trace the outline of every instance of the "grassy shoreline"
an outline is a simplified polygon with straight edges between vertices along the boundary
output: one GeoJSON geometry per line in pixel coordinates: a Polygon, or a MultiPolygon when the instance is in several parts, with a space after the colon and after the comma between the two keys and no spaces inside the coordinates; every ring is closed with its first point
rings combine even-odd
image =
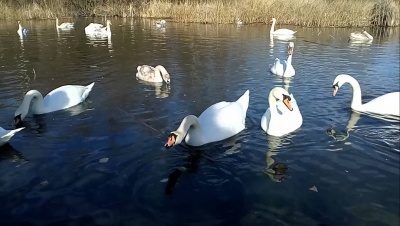
{"type": "Polygon", "coordinates": [[[167,18],[177,22],[192,23],[234,23],[238,18],[246,24],[257,23],[269,23],[272,17],[277,18],[279,24],[290,24],[303,26],[324,27],[399,26],[399,0],[149,0],[145,1],[135,0],[9,0],[0,2],[0,19],[14,20],[29,19],[43,19],[59,17],[94,16],[106,16],[156,18],[167,18]]]}

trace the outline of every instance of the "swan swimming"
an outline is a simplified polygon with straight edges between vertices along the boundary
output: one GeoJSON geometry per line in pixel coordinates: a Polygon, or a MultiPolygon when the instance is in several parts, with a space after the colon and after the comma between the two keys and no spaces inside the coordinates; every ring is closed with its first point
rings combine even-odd
{"type": "Polygon", "coordinates": [[[15,134],[16,133],[25,128],[23,127],[11,130],[6,130],[1,127],[0,128],[0,146],[1,146],[7,143],[15,134]]]}
{"type": "Polygon", "coordinates": [[[68,108],[79,104],[85,100],[88,96],[94,85],[94,82],[89,85],[85,86],[75,85],[68,85],[62,86],[53,90],[47,94],[44,98],[40,92],[36,90],[31,90],[26,93],[24,98],[21,104],[17,109],[14,114],[15,125],[20,125],[21,121],[25,118],[28,113],[30,107],[31,101],[32,103],[31,112],[34,114],[43,114],[68,108]]]}
{"type": "Polygon", "coordinates": [[[363,30],[362,32],[354,32],[350,33],[349,40],[358,41],[371,41],[373,40],[373,36],[370,35],[367,31],[363,30]]]}
{"type": "Polygon", "coordinates": [[[156,27],[159,28],[164,28],[166,25],[166,21],[164,20],[159,20],[161,21],[156,21],[156,27]]]}
{"type": "Polygon", "coordinates": [[[274,64],[271,68],[270,71],[274,74],[284,77],[291,77],[295,75],[295,70],[292,65],[292,58],[294,46],[294,43],[292,42],[291,41],[288,45],[288,56],[287,60],[283,60],[282,62],[279,58],[276,58],[274,64]]]}
{"type": "Polygon", "coordinates": [[[166,69],[161,65],[156,65],[158,66],[154,67],[147,65],[141,65],[143,66],[138,66],[137,69],[136,78],[137,78],[144,81],[157,83],[161,83],[164,81],[168,84],[170,84],[170,76],[166,69]]]}
{"type": "Polygon", "coordinates": [[[58,17],[56,17],[56,28],[59,29],[66,30],[75,28],[74,27],[74,23],[68,22],[63,23],[59,25],[58,26],[59,22],[58,17]]]}
{"type": "Polygon", "coordinates": [[[353,90],[353,95],[351,104],[351,108],[356,111],[363,112],[385,115],[391,115],[400,116],[400,92],[393,92],[385,94],[374,99],[369,102],[362,104],[362,95],[360,86],[357,80],[351,76],[346,74],[341,74],[336,76],[333,83],[333,96],[335,96],[342,85],[346,83],[350,84],[353,90]]]}
{"type": "Polygon", "coordinates": [[[293,35],[298,31],[294,31],[289,29],[279,29],[274,31],[275,26],[276,22],[276,18],[272,18],[272,25],[270,29],[270,36],[271,34],[274,35],[293,35]]]}
{"type": "Polygon", "coordinates": [[[21,38],[22,38],[22,37],[27,35],[28,31],[26,28],[22,27],[21,23],[22,22],[18,21],[19,29],[18,28],[17,32],[21,38]]]}
{"type": "Polygon", "coordinates": [[[268,100],[269,102],[269,107],[264,114],[261,119],[261,128],[268,134],[274,136],[282,136],[289,133],[294,131],[301,127],[303,120],[301,113],[297,105],[297,103],[292,94],[289,95],[288,91],[280,87],[275,87],[270,91],[268,100]],[[276,102],[278,98],[279,102],[276,102]]]}
{"type": "Polygon", "coordinates": [[[110,25],[112,25],[111,21],[107,19],[106,26],[105,28],[102,24],[96,23],[91,23],[87,26],[85,27],[85,31],[86,35],[97,36],[111,36],[111,30],[110,25]]]}
{"type": "Polygon", "coordinates": [[[167,140],[165,147],[169,148],[180,143],[184,140],[189,146],[200,146],[209,143],[226,139],[235,135],[242,131],[245,127],[245,120],[249,102],[249,89],[235,102],[228,102],[224,101],[216,103],[207,108],[199,117],[193,115],[189,115],[184,118],[177,130],[170,133],[167,140]]]}

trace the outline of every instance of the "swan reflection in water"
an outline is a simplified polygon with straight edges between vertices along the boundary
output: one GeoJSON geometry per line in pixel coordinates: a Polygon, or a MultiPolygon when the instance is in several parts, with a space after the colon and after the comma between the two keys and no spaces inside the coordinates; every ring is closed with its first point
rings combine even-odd
{"type": "Polygon", "coordinates": [[[169,84],[161,83],[157,83],[149,82],[138,79],[137,79],[139,83],[146,85],[145,87],[145,91],[154,91],[156,98],[165,98],[169,96],[171,89],[170,85],[169,84]],[[154,90],[147,89],[151,87],[152,88],[154,88],[154,90]]]}
{"type": "Polygon", "coordinates": [[[270,136],[272,135],[267,135],[268,143],[268,149],[266,155],[266,168],[265,172],[268,176],[273,182],[281,182],[285,180],[286,178],[285,176],[287,172],[288,168],[286,164],[279,162],[275,163],[273,156],[277,155],[282,147],[283,142],[288,141],[294,137],[294,134],[291,133],[282,137],[270,136]]]}
{"type": "Polygon", "coordinates": [[[373,41],[374,40],[349,40],[349,45],[353,47],[371,46],[371,45],[373,41]]]}
{"type": "MultiPolygon", "coordinates": [[[[278,43],[286,43],[286,44],[292,40],[296,39],[296,36],[292,35],[270,35],[270,46],[271,48],[274,47],[274,39],[278,40],[278,43]]],[[[273,53],[273,52],[272,48],[270,52],[273,53]]]]}
{"type": "Polygon", "coordinates": [[[357,112],[353,111],[352,112],[347,124],[346,129],[344,132],[339,132],[334,130],[333,127],[328,128],[326,131],[327,134],[332,137],[337,141],[345,141],[349,136],[349,131],[352,131],[356,124],[360,118],[361,114],[357,112]]]}
{"type": "Polygon", "coordinates": [[[87,34],[86,37],[87,37],[89,41],[88,44],[90,44],[96,47],[96,46],[100,45],[104,45],[106,42],[107,40],[107,46],[109,50],[110,54],[111,53],[113,52],[112,37],[111,33],[110,33],[106,35],[93,35],[87,34]]]}
{"type": "Polygon", "coordinates": [[[4,144],[5,145],[0,146],[0,161],[6,160],[10,160],[14,162],[20,161],[21,163],[25,163],[29,161],[22,153],[17,150],[12,146],[8,143],[4,144]]]}

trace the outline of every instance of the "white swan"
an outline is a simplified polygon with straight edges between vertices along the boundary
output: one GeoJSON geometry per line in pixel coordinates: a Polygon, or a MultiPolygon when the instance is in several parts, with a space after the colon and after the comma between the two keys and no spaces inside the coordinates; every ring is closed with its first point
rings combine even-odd
{"type": "Polygon", "coordinates": [[[7,143],[15,134],[16,133],[23,129],[25,128],[23,127],[16,129],[10,130],[6,130],[1,127],[0,128],[0,146],[1,146],[7,143]]]}
{"type": "Polygon", "coordinates": [[[32,103],[31,110],[33,114],[43,114],[72,107],[73,106],[77,105],[85,100],[94,86],[94,82],[87,86],[73,85],[66,85],[55,89],[49,93],[43,98],[42,94],[36,90],[31,90],[27,92],[21,104],[15,112],[14,116],[15,124],[19,124],[27,115],[30,107],[31,101],[32,103]]]}
{"type": "Polygon", "coordinates": [[[18,21],[19,28],[18,28],[17,32],[22,39],[23,36],[27,36],[26,35],[28,32],[28,30],[21,25],[20,21],[18,21]]]}
{"type": "Polygon", "coordinates": [[[283,60],[282,62],[279,58],[276,58],[274,64],[271,68],[270,71],[274,74],[284,77],[291,77],[295,75],[295,70],[292,65],[292,58],[294,46],[294,42],[290,42],[288,46],[288,56],[287,60],[283,60]]]}
{"type": "Polygon", "coordinates": [[[143,66],[138,66],[137,69],[136,78],[140,79],[144,81],[157,83],[161,83],[164,81],[168,84],[170,84],[170,76],[166,69],[161,65],[157,65],[156,67],[149,66],[147,65],[141,65],[143,66]]]}
{"type": "Polygon", "coordinates": [[[156,21],[156,27],[159,28],[164,28],[166,25],[166,21],[164,20],[159,20],[161,21],[156,21]]]}
{"type": "Polygon", "coordinates": [[[212,105],[205,110],[199,117],[193,115],[189,115],[185,117],[176,131],[171,132],[165,145],[168,148],[181,143],[184,139],[187,144],[191,146],[199,146],[216,141],[220,141],[233,136],[242,131],[245,127],[245,120],[249,102],[249,89],[235,102],[227,102],[223,101],[212,105]]]}
{"type": "Polygon", "coordinates": [[[275,26],[276,22],[276,18],[272,18],[272,25],[270,29],[270,34],[275,35],[293,35],[298,31],[294,31],[289,29],[279,29],[274,31],[275,26]]]}
{"type": "Polygon", "coordinates": [[[66,30],[75,28],[74,27],[74,23],[72,22],[66,22],[59,25],[57,24],[59,24],[58,17],[56,17],[56,28],[59,29],[66,30]]]}
{"type": "Polygon", "coordinates": [[[275,136],[282,136],[291,132],[292,132],[301,127],[303,121],[302,116],[298,107],[297,103],[292,94],[290,94],[284,89],[280,87],[275,87],[270,91],[269,96],[269,107],[264,114],[261,119],[261,125],[262,129],[270,135],[275,136]],[[278,98],[279,102],[276,102],[278,98]]]}
{"type": "Polygon", "coordinates": [[[335,96],[338,90],[341,86],[347,82],[352,86],[353,92],[353,96],[351,104],[351,108],[356,111],[363,112],[385,115],[391,115],[400,116],[400,92],[394,92],[385,94],[374,99],[367,103],[362,104],[362,97],[360,85],[356,79],[349,75],[341,74],[336,76],[333,83],[333,96],[335,96]]]}
{"type": "Polygon", "coordinates": [[[86,35],[97,36],[110,36],[111,34],[110,24],[111,26],[112,24],[110,20],[107,20],[106,25],[106,27],[105,27],[101,24],[95,23],[91,23],[87,26],[85,27],[85,31],[86,35]]]}
{"type": "Polygon", "coordinates": [[[242,21],[238,18],[236,18],[236,22],[237,26],[240,26],[244,24],[243,21],[242,21]]]}
{"type": "Polygon", "coordinates": [[[373,38],[367,31],[363,30],[362,32],[354,32],[350,33],[349,39],[351,40],[358,41],[372,41],[373,39],[373,38]]]}

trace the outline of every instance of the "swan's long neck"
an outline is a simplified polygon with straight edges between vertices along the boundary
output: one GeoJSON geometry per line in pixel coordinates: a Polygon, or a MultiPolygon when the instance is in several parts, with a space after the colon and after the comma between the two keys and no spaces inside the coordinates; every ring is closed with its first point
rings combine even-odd
{"type": "Polygon", "coordinates": [[[107,33],[110,37],[111,34],[110,23],[107,23],[107,33]]]}
{"type": "Polygon", "coordinates": [[[169,74],[165,68],[161,65],[157,65],[155,68],[155,72],[157,72],[160,76],[161,74],[162,79],[167,83],[171,82],[169,81],[170,77],[169,79],[169,74]]]}
{"type": "Polygon", "coordinates": [[[362,106],[362,98],[361,89],[359,84],[355,78],[349,76],[348,78],[347,76],[346,82],[348,82],[351,86],[353,90],[353,95],[352,99],[351,108],[355,109],[356,110],[361,110],[362,106]]]}
{"type": "Polygon", "coordinates": [[[364,34],[368,39],[373,40],[373,38],[368,32],[364,31],[364,34]]]}
{"type": "Polygon", "coordinates": [[[44,102],[42,94],[39,91],[35,90],[29,90],[31,91],[27,92],[21,104],[16,111],[16,114],[21,114],[21,119],[25,118],[25,117],[28,113],[31,101],[32,103],[32,110],[36,113],[40,113],[44,111],[44,102]]]}
{"type": "Polygon", "coordinates": [[[187,115],[182,121],[180,125],[176,131],[172,132],[173,133],[177,134],[178,136],[176,140],[176,144],[180,144],[186,136],[186,140],[193,139],[202,139],[202,133],[200,125],[197,117],[193,115],[187,115]]]}
{"type": "Polygon", "coordinates": [[[287,65],[291,65],[292,61],[292,54],[290,54],[287,59],[287,65]]]}
{"type": "Polygon", "coordinates": [[[59,25],[58,18],[56,18],[56,28],[59,28],[59,25]]]}
{"type": "Polygon", "coordinates": [[[274,27],[276,22],[275,19],[272,23],[270,30],[270,34],[273,34],[274,32],[274,27]]]}

